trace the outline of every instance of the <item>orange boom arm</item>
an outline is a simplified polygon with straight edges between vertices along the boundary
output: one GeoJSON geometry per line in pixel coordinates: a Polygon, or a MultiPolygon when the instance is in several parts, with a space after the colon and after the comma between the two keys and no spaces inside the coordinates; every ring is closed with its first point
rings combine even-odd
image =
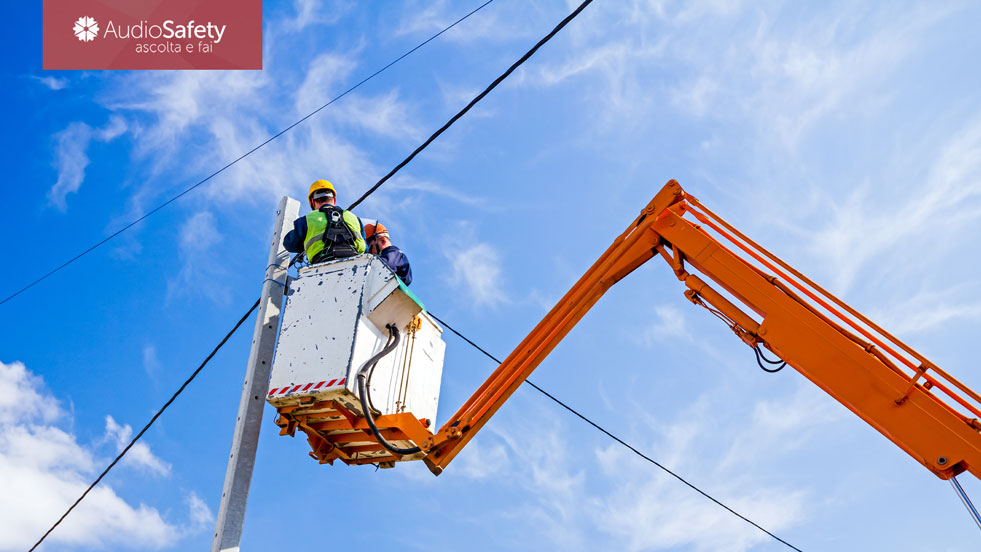
{"type": "Polygon", "coordinates": [[[981,479],[981,397],[937,366],[745,236],[686,193],[674,180],[668,182],[634,221],[445,425],[422,445],[427,465],[437,476],[611,286],[655,255],[664,259],[687,288],[685,294],[693,303],[709,308],[723,317],[741,340],[751,347],[769,349],[892,441],[943,480],[966,471],[981,479]],[[700,277],[689,272],[693,268],[742,304],[737,306],[700,277]]]}

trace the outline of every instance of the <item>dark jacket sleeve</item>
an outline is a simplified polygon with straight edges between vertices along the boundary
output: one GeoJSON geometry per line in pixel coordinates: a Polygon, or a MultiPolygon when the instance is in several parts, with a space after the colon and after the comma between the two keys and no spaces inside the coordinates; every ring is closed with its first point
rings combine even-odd
{"type": "Polygon", "coordinates": [[[389,246],[380,252],[378,256],[388,267],[392,269],[407,286],[411,284],[412,278],[412,274],[410,265],[408,259],[403,252],[394,246],[389,246]]]}
{"type": "Polygon", "coordinates": [[[293,253],[299,253],[304,251],[304,245],[303,241],[307,231],[307,226],[306,217],[299,217],[294,222],[294,228],[286,234],[283,240],[283,244],[286,250],[293,253]]]}

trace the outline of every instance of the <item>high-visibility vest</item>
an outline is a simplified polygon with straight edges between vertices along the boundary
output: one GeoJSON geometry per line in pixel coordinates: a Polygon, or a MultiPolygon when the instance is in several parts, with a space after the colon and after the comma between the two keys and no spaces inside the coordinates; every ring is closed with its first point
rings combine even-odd
{"type": "Polygon", "coordinates": [[[365,242],[361,234],[361,224],[358,218],[351,212],[332,205],[325,205],[319,210],[306,214],[307,230],[304,240],[304,246],[307,259],[310,263],[314,263],[361,254],[365,252],[365,242]]]}

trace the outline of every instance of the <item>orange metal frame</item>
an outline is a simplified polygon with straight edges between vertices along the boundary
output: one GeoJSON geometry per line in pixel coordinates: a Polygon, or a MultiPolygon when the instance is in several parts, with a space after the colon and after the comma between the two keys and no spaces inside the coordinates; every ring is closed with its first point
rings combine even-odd
{"type": "MultiPolygon", "coordinates": [[[[387,421],[391,434],[411,439],[427,452],[423,460],[437,476],[586,313],[612,285],[654,256],[662,257],[687,288],[685,294],[692,302],[714,309],[727,317],[737,336],[749,345],[768,348],[943,480],[965,471],[981,478],[981,397],[899,340],[739,232],[684,191],[674,180],[667,183],[635,220],[441,429],[434,436],[410,416],[416,430],[387,421]],[[688,273],[687,266],[704,275],[746,308],[740,308],[695,274],[688,273]]],[[[343,458],[341,441],[324,437],[325,445],[311,436],[311,445],[323,463],[339,457],[350,463],[363,463],[343,458]]],[[[349,420],[350,429],[363,429],[363,420],[349,420]]],[[[309,434],[314,424],[296,421],[309,434]]]]}
{"type": "MultiPolygon", "coordinates": [[[[297,429],[305,433],[312,450],[309,455],[323,464],[330,464],[339,459],[348,464],[380,464],[409,459],[395,456],[379,444],[373,435],[365,419],[334,400],[327,400],[280,407],[276,425],[280,427],[280,435],[294,436],[297,429]]],[[[375,417],[376,424],[385,439],[391,442],[410,441],[417,443],[423,442],[434,435],[427,429],[429,420],[418,420],[408,413],[400,413],[375,417]]]]}

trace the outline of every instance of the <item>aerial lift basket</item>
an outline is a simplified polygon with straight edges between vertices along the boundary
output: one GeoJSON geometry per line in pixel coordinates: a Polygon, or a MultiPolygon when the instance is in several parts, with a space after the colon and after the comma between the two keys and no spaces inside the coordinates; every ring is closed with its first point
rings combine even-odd
{"type": "Polygon", "coordinates": [[[390,467],[394,461],[420,459],[424,453],[398,454],[383,446],[369,426],[359,394],[358,373],[366,363],[378,359],[365,386],[375,425],[386,442],[398,449],[416,448],[432,436],[436,415],[445,345],[439,325],[427,314],[421,302],[384,263],[371,254],[304,267],[289,284],[278,341],[271,372],[267,401],[277,408],[280,435],[294,435],[297,429],[305,433],[312,449],[310,456],[325,464],[339,459],[349,464],[377,464],[390,467]],[[398,343],[392,347],[394,330],[399,334],[398,343]],[[391,352],[376,358],[387,347],[391,352]]]}

